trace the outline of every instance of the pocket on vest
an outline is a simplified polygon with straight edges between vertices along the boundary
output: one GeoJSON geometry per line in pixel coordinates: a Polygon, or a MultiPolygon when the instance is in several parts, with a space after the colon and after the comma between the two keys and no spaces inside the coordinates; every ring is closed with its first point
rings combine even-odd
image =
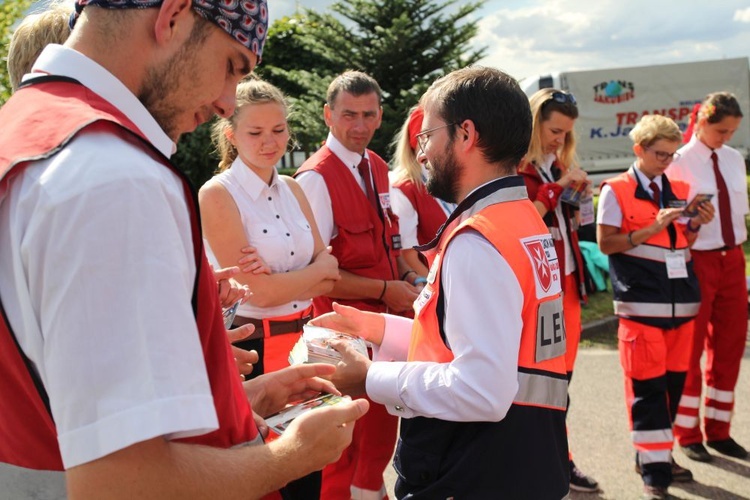
{"type": "Polygon", "coordinates": [[[376,237],[374,233],[374,225],[369,221],[363,221],[359,222],[348,222],[345,224],[339,224],[338,229],[338,234],[335,240],[332,242],[335,250],[334,255],[338,258],[340,268],[349,270],[352,269],[371,267],[376,264],[376,253],[375,249],[376,237]]]}

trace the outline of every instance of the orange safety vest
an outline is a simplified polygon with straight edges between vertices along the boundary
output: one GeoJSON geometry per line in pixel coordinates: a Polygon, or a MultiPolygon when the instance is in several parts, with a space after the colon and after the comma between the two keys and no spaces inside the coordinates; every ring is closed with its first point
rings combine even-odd
{"type": "Polygon", "coordinates": [[[569,492],[567,442],[564,419],[567,400],[567,380],[564,354],[566,347],[559,266],[553,240],[533,204],[528,199],[523,181],[518,175],[499,179],[480,188],[459,205],[438,236],[438,245],[427,250],[426,255],[431,264],[428,283],[415,304],[416,316],[413,327],[408,360],[450,363],[453,358],[442,323],[445,308],[440,297],[441,257],[451,240],[466,229],[473,229],[487,239],[507,261],[523,291],[522,328],[518,364],[518,391],[506,417],[499,422],[448,422],[433,418],[417,417],[403,420],[395,464],[400,476],[396,492],[411,494],[416,498],[491,498],[500,492],[502,497],[561,498],[569,492]],[[484,206],[459,225],[452,221],[472,207],[484,206]]]}
{"type": "MultiPolygon", "coordinates": [[[[641,244],[628,250],[610,255],[610,275],[613,288],[615,315],[659,328],[674,329],[697,316],[700,305],[700,289],[694,272],[688,242],[680,224],[672,224],[641,244]],[[666,255],[669,250],[684,252],[688,278],[669,279],[667,274],[666,255]]],[[[624,234],[652,225],[660,208],[640,184],[632,167],[628,171],[603,182],[602,187],[609,184],[623,214],[620,232],[624,234]]],[[[669,181],[666,176],[662,176],[662,204],[666,207],[674,200],[686,200],[690,187],[682,181],[669,181]]]]}
{"type": "MultiPolygon", "coordinates": [[[[255,440],[259,436],[250,406],[241,384],[229,345],[218,300],[217,283],[203,249],[196,194],[186,177],[151,145],[142,133],[122,112],[74,80],[53,76],[36,79],[37,83],[21,89],[0,110],[0,119],[5,126],[0,142],[0,199],[6,194],[10,178],[24,174],[23,170],[34,161],[51,157],[83,130],[103,130],[139,147],[181,178],[185,194],[186,208],[190,211],[196,273],[192,304],[220,428],[215,431],[182,440],[193,443],[225,448],[255,440]],[[33,134],[28,128],[33,123],[33,134]]],[[[30,361],[20,348],[4,312],[0,309],[0,351],[2,358],[0,365],[0,444],[0,461],[38,470],[63,470],[55,427],[45,390],[30,361]]]]}

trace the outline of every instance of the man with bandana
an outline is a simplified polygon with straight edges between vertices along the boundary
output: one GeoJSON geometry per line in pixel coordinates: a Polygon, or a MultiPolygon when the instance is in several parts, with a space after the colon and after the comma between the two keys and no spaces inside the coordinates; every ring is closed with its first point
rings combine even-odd
{"type": "Polygon", "coordinates": [[[295,367],[242,384],[231,353],[219,306],[216,281],[204,254],[194,191],[182,173],[169,161],[179,137],[216,115],[232,115],[236,85],[260,60],[268,19],[265,1],[151,0],[79,0],[74,18],[75,26],[65,46],[47,46],[17,93],[0,110],[5,129],[0,144],[0,380],[0,480],[5,494],[15,498],[256,498],[267,494],[277,497],[284,484],[334,461],[350,441],[353,424],[369,407],[365,401],[347,402],[300,417],[278,440],[263,445],[263,423],[256,415],[267,415],[312,392],[337,390],[320,376],[330,376],[334,368],[318,365],[295,367]],[[47,478],[53,486],[42,494],[35,485],[47,478]]]}

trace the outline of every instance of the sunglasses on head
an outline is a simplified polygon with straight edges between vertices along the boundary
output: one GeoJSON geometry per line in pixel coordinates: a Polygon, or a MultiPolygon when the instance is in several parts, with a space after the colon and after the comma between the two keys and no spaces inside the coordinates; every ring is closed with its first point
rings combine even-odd
{"type": "Polygon", "coordinates": [[[577,101],[573,95],[569,93],[560,91],[556,91],[549,95],[548,101],[551,100],[561,104],[565,104],[568,103],[573,105],[577,105],[577,101]]]}

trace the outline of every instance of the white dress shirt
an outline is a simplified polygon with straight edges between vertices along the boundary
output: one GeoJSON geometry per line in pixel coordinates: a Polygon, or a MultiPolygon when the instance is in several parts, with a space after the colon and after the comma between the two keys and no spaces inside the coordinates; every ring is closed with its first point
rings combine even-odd
{"type": "MultiPolygon", "coordinates": [[[[441,294],[446,302],[444,329],[454,357],[450,363],[424,362],[405,362],[411,335],[412,320],[386,314],[385,333],[381,347],[375,351],[374,362],[368,371],[366,383],[368,397],[385,405],[389,413],[406,418],[422,416],[460,422],[501,420],[509,410],[518,388],[517,366],[522,326],[523,293],[516,277],[506,260],[485,238],[475,231],[469,230],[454,237],[445,250],[441,272],[441,294]]],[[[458,220],[463,221],[474,213],[469,209],[458,220]]]]}
{"type": "MultiPolygon", "coordinates": [[[[667,178],[684,181],[690,185],[688,202],[697,194],[714,194],[711,202],[716,210],[713,221],[703,225],[692,248],[696,250],[714,250],[724,246],[721,230],[721,215],[718,197],[718,193],[711,155],[712,151],[694,135],[690,141],[678,151],[682,156],[670,165],[666,171],[667,178]]],[[[749,212],[745,163],[740,153],[731,147],[725,145],[715,151],[718,158],[719,169],[727,185],[732,213],[731,218],[736,244],[742,244],[747,238],[747,230],[745,224],[745,217],[749,212]]]]}
{"type": "MultiPolygon", "coordinates": [[[[189,213],[179,177],[138,148],[110,134],[84,130],[51,159],[35,162],[10,182],[8,195],[0,205],[0,293],[11,325],[25,354],[30,358],[48,392],[64,466],[70,468],[104,456],[131,445],[158,436],[173,438],[205,433],[217,429],[218,423],[191,304],[196,271],[189,213]]],[[[134,95],[109,72],[79,52],[52,44],[39,56],[33,71],[73,77],[123,111],[161,152],[169,157],[175,146],[134,95]]]]}
{"type": "MultiPolygon", "coordinates": [[[[214,179],[227,189],[237,206],[248,243],[256,248],[260,256],[271,269],[272,273],[281,273],[303,269],[311,263],[314,250],[314,241],[311,228],[291,188],[279,177],[275,169],[270,186],[265,182],[246,165],[241,159],[237,158],[230,168],[217,175],[214,179]]],[[[293,314],[304,310],[311,305],[312,299],[307,299],[265,308],[246,303],[239,306],[237,314],[242,317],[259,319],[293,314]]],[[[231,263],[222,263],[222,267],[235,265],[231,263]]]]}
{"type": "MultiPolygon", "coordinates": [[[[307,171],[299,174],[296,179],[302,188],[310,204],[324,244],[329,245],[331,240],[338,235],[334,222],[331,199],[325,180],[317,171],[307,171]]],[[[346,148],[329,132],[325,145],[347,166],[364,193],[365,189],[364,181],[357,168],[362,158],[362,154],[350,151],[346,148]]],[[[369,154],[366,150],[365,157],[369,160],[369,154]]]]}

